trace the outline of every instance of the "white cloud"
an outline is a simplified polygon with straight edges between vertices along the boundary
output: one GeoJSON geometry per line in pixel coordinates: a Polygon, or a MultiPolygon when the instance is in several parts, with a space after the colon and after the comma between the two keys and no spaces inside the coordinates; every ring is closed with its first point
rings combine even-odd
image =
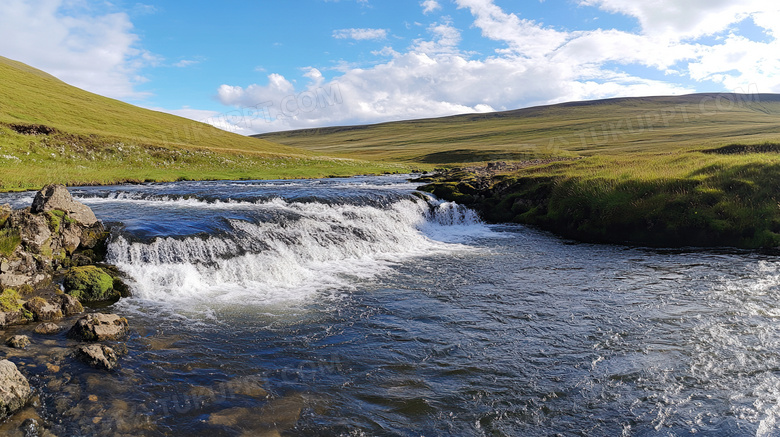
{"type": "Polygon", "coordinates": [[[439,4],[437,0],[425,0],[420,3],[420,4],[423,8],[423,13],[427,15],[428,14],[437,10],[441,9],[441,5],[439,4]]]}
{"type": "Polygon", "coordinates": [[[772,55],[779,52],[780,44],[772,35],[780,35],[780,7],[752,0],[658,0],[652,4],[625,0],[584,0],[579,3],[638,18],[642,28],[637,32],[609,29],[563,31],[507,12],[490,0],[454,0],[458,7],[469,11],[473,17],[472,26],[480,30],[483,37],[502,44],[494,53],[480,56],[460,50],[462,33],[449,18],[428,27],[429,37],[415,40],[405,51],[388,46],[372,53],[379,57],[374,66],[344,68],[339,76],[329,80],[310,67],[304,70],[308,83],[296,88],[293,82],[279,75],[270,75],[267,86],[251,85],[245,88],[222,85],[218,97],[222,103],[251,110],[262,103],[268,116],[263,122],[241,127],[258,132],[320,126],[365,123],[510,109],[535,105],[622,96],[672,95],[696,92],[690,81],[710,81],[721,84],[727,90],[759,88],[762,92],[780,92],[780,59],[772,55]],[[737,27],[744,20],[751,20],[766,31],[766,38],[756,42],[739,35],[737,27]],[[660,72],[660,79],[651,79],[627,73],[637,66],[660,72]],[[340,96],[323,104],[311,99],[323,92],[340,96]]]}
{"type": "Polygon", "coordinates": [[[430,26],[427,30],[434,36],[434,40],[429,40],[421,39],[415,40],[411,50],[415,52],[425,53],[431,55],[445,53],[459,53],[458,45],[461,40],[461,34],[459,30],[452,26],[450,22],[440,24],[436,23],[430,26]]]}
{"type": "Polygon", "coordinates": [[[87,7],[80,8],[78,2],[67,2],[63,0],[4,0],[0,17],[0,55],[23,62],[45,71],[72,85],[103,95],[116,98],[137,98],[143,96],[134,88],[147,80],[139,73],[143,67],[156,64],[159,60],[156,56],[138,47],[138,37],[133,31],[133,26],[126,13],[98,13],[87,7]]]}
{"type": "Polygon", "coordinates": [[[512,53],[530,57],[544,56],[563,44],[569,36],[564,32],[560,32],[550,28],[545,28],[531,20],[521,19],[514,14],[507,14],[498,6],[493,4],[493,0],[455,0],[459,8],[468,8],[475,17],[474,25],[482,30],[483,36],[496,41],[501,41],[507,44],[509,48],[503,53],[512,53]]]}
{"type": "Polygon", "coordinates": [[[765,12],[777,12],[778,7],[776,2],[763,0],[662,0],[646,1],[624,0],[581,0],[580,5],[596,6],[608,12],[624,14],[638,19],[644,34],[662,36],[675,40],[705,36],[721,32],[733,24],[738,23],[753,14],[765,12]]]}
{"type": "Polygon", "coordinates": [[[333,31],[332,36],[337,39],[353,39],[358,41],[365,40],[377,40],[386,39],[387,35],[387,29],[354,28],[348,29],[341,29],[333,31]]]}
{"type": "Polygon", "coordinates": [[[200,63],[200,61],[196,60],[188,60],[184,59],[186,60],[181,60],[172,65],[176,66],[174,67],[184,68],[200,63]]]}

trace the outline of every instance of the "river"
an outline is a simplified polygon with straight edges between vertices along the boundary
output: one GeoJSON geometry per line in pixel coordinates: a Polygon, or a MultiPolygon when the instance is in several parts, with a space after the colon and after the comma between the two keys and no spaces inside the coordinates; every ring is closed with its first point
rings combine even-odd
{"type": "MultiPolygon", "coordinates": [[[[134,296],[103,310],[127,316],[133,332],[116,373],[94,371],[64,355],[57,358],[58,371],[53,377],[44,357],[27,364],[26,371],[39,384],[41,409],[55,435],[167,435],[218,436],[260,435],[427,436],[511,436],[780,435],[780,270],[775,256],[728,250],[665,250],[575,243],[523,226],[482,224],[472,211],[414,193],[415,186],[400,176],[290,181],[195,182],[71,188],[71,193],[113,229],[108,258],[127,274],[134,296]]],[[[33,195],[24,192],[0,197],[19,207],[29,205],[33,195]]],[[[48,344],[63,349],[73,343],[62,334],[48,344]]]]}

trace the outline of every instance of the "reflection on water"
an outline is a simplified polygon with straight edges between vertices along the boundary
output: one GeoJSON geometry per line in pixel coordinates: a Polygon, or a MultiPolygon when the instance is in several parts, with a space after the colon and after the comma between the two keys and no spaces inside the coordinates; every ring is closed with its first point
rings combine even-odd
{"type": "Polygon", "coordinates": [[[780,410],[780,270],[774,257],[745,253],[670,251],[574,244],[523,227],[481,225],[470,213],[452,205],[422,200],[399,177],[317,181],[176,183],[73,190],[104,220],[123,225],[113,235],[112,258],[132,277],[137,296],[110,309],[128,316],[134,331],[119,371],[109,374],[88,369],[68,356],[69,341],[62,335],[44,338],[30,333],[35,345],[26,351],[5,351],[39,387],[44,421],[56,435],[475,435],[778,435],[780,410]]]}

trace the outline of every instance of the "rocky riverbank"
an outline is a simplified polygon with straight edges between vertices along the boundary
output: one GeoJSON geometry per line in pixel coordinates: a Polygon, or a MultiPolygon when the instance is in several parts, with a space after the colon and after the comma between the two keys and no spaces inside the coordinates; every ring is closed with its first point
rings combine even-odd
{"type": "Polygon", "coordinates": [[[116,368],[124,347],[121,341],[128,333],[128,320],[114,314],[86,313],[84,306],[104,307],[129,293],[117,268],[104,263],[106,241],[109,234],[88,207],[74,200],[63,185],[51,185],[38,192],[30,208],[14,210],[7,205],[0,206],[0,334],[3,340],[0,351],[0,421],[4,421],[22,409],[25,419],[18,423],[9,419],[0,426],[0,434],[47,435],[44,421],[36,413],[38,391],[25,375],[26,367],[46,367],[52,381],[42,381],[37,377],[37,383],[50,383],[68,375],[59,375],[64,364],[79,362],[85,367],[110,371],[116,368]]]}

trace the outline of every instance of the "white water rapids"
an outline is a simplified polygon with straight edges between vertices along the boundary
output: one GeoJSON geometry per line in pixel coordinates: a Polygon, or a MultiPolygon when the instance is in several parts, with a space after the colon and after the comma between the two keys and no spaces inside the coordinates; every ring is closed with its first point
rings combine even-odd
{"type": "MultiPolygon", "coordinates": [[[[222,234],[181,238],[157,238],[149,242],[131,241],[121,235],[109,245],[109,260],[130,276],[136,297],[149,300],[177,302],[220,301],[246,304],[305,298],[314,292],[331,289],[347,289],[384,271],[387,266],[411,257],[466,248],[434,238],[443,236],[442,227],[457,228],[467,233],[484,229],[474,212],[452,203],[405,198],[397,200],[386,206],[287,201],[280,199],[241,205],[274,218],[266,221],[228,220],[232,232],[222,234]]],[[[188,208],[197,208],[199,200],[185,200],[188,208]]],[[[201,202],[203,208],[215,209],[215,203],[201,202]]],[[[222,208],[235,208],[236,204],[222,203],[222,208]]]]}

